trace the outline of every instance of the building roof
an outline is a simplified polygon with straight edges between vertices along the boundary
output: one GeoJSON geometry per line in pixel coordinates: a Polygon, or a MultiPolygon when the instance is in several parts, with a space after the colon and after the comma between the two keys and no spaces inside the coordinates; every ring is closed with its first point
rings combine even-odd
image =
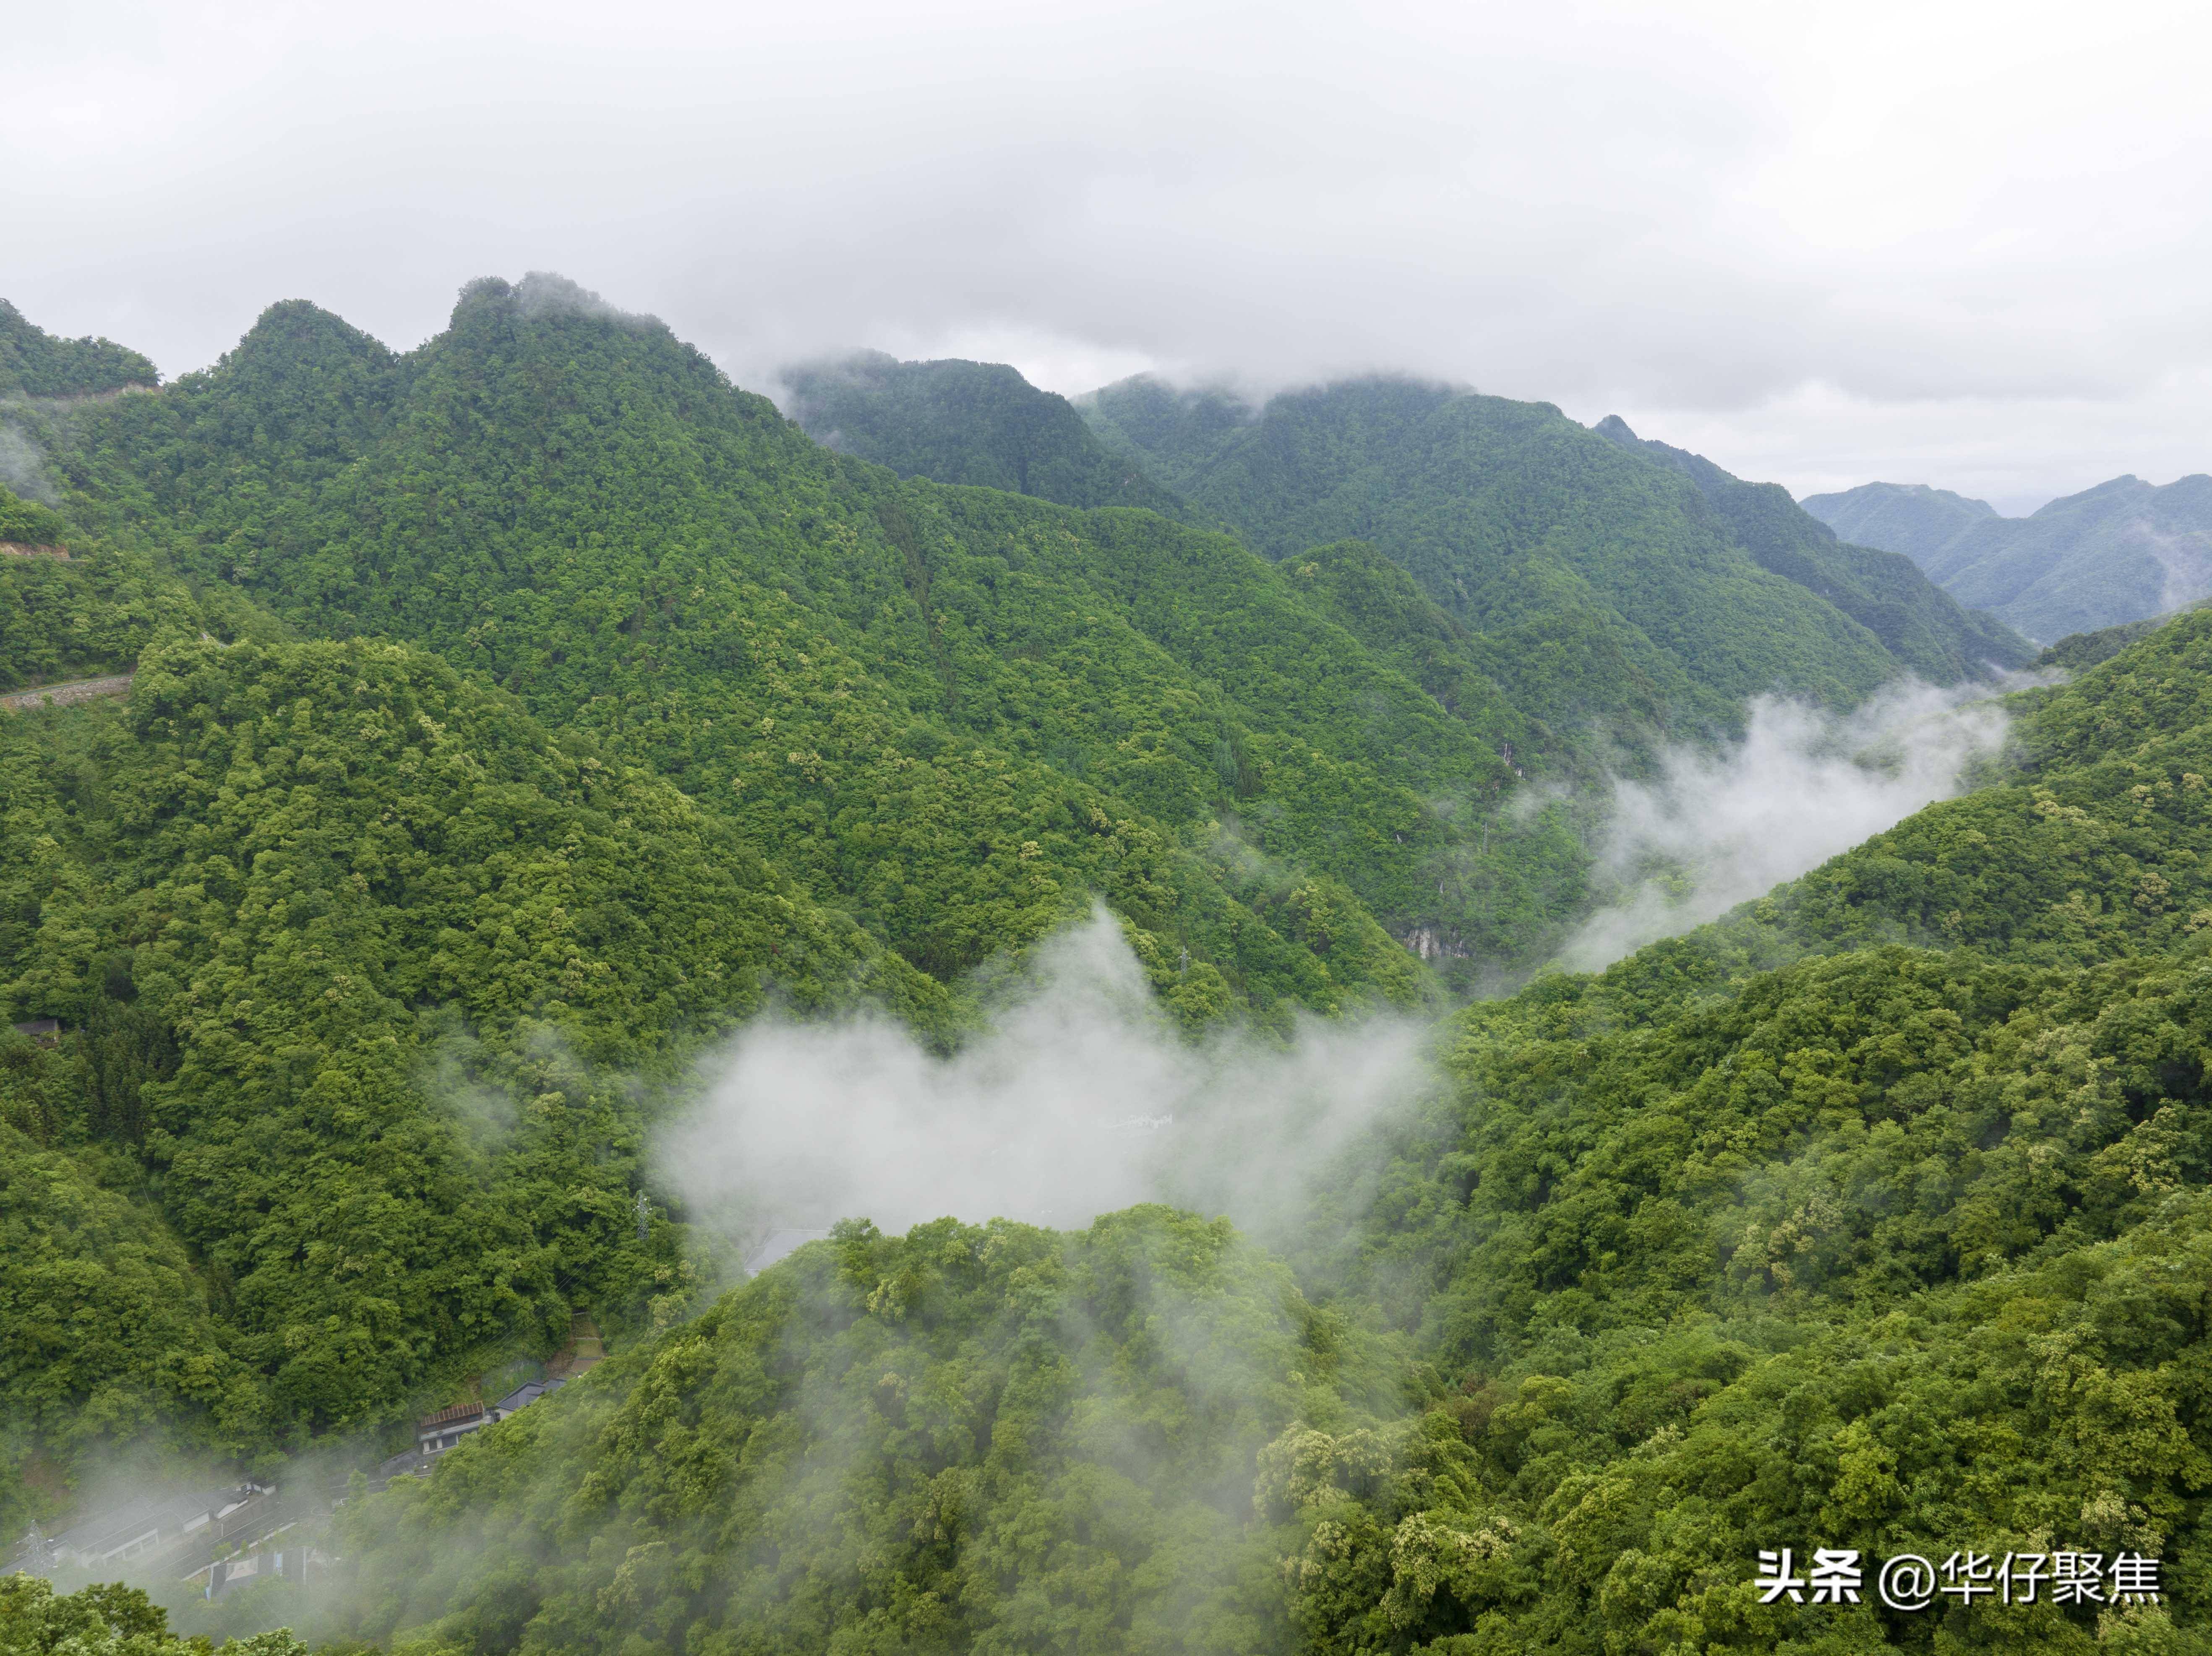
{"type": "Polygon", "coordinates": [[[212,1518],[241,1503],[244,1497],[237,1488],[227,1487],[215,1490],[172,1496],[146,1495],[88,1515],[74,1526],[52,1538],[48,1544],[51,1548],[95,1556],[126,1545],[152,1531],[164,1537],[174,1535],[196,1519],[212,1518]]]}
{"type": "Polygon", "coordinates": [[[505,1396],[495,1405],[495,1410],[501,1416],[508,1415],[558,1389],[565,1383],[561,1378],[556,1377],[541,1380],[527,1381],[505,1396]]]}
{"type": "Polygon", "coordinates": [[[485,1410],[481,1404],[464,1403],[449,1406],[422,1419],[417,1429],[428,1431],[476,1419],[484,1415],[485,1410]]]}

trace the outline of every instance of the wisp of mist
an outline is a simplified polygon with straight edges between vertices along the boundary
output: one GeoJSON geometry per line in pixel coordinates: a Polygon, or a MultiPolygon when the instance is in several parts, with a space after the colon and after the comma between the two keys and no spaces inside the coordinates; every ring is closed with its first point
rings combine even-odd
{"type": "Polygon", "coordinates": [[[2008,719],[1984,685],[1944,691],[1916,682],[1887,690],[1841,716],[1772,696],[1754,701],[1742,740],[1718,752],[1686,747],[1669,749],[1654,782],[1615,781],[1612,816],[1597,858],[1600,877],[1611,879],[1620,898],[1582,925],[1559,953],[1560,962],[1574,970],[1597,970],[1660,938],[1685,932],[1820,865],[1929,804],[1954,795],[1969,765],[2002,746],[2008,719]]]}
{"type": "Polygon", "coordinates": [[[698,1222],[749,1249],[775,1231],[823,1229],[844,1218],[867,1218],[890,1233],[946,1215],[973,1222],[1000,1216],[1066,1229],[1140,1201],[1159,1200],[1231,1220],[1261,1234],[1306,1222],[1314,1182],[1358,1134],[1419,1099],[1432,1083],[1424,1024],[1393,1016],[1301,1021],[1285,1039],[1237,1029],[1188,1040],[1167,1023],[1116,922],[1103,911],[1040,945],[984,1032],[951,1057],[933,1054],[897,1023],[878,1015],[804,1024],[774,1017],[756,1022],[710,1065],[702,1105],[660,1139],[659,1176],[684,1197],[698,1222]]]}

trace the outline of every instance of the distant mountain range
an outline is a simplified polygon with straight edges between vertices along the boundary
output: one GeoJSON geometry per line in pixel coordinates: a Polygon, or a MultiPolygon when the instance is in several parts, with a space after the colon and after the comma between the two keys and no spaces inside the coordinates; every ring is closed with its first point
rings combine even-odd
{"type": "Polygon", "coordinates": [[[2044,641],[2172,612],[2212,595],[2212,477],[2199,473],[2160,488],[2128,475],[2051,502],[2027,518],[2004,518],[1985,502],[1924,486],[1878,482],[1803,500],[1802,507],[1844,538],[1907,555],[1962,604],[1988,610],[2030,638],[2044,641]]]}
{"type": "Polygon", "coordinates": [[[1776,486],[1744,483],[1697,456],[1639,440],[1616,419],[1593,433],[1547,404],[1511,402],[1440,384],[1373,376],[1279,396],[1261,405],[1139,376],[1070,402],[1031,386],[1012,367],[961,361],[903,363],[871,353],[787,373],[786,408],[819,441],[911,476],[1010,489],[1074,506],[1133,505],[1232,532],[1264,556],[1293,567],[1370,646],[1402,653],[1418,638],[1422,661],[1401,664],[1450,707],[1500,700],[1563,739],[1596,731],[1633,746],[1650,731],[1728,725],[1748,697],[1773,688],[1847,703],[1902,670],[1944,683],[2027,660],[2033,651],[2003,626],[1962,609],[1903,556],[1844,544],[1776,486]]]}

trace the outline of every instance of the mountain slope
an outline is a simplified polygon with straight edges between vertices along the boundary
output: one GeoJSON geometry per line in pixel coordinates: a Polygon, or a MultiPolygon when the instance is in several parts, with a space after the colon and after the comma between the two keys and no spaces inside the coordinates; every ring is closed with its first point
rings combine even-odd
{"type": "Polygon", "coordinates": [[[202,636],[269,638],[276,630],[275,621],[235,590],[222,586],[196,589],[158,560],[87,535],[59,515],[0,487],[0,693],[94,676],[128,674],[143,650],[155,641],[202,636]]]}
{"type": "Polygon", "coordinates": [[[463,1649],[558,1636],[572,1650],[611,1649],[647,1625],[673,1645],[766,1651],[845,1649],[1244,1651],[1275,1647],[1278,1550],[1250,1522],[1253,1459],[1273,1454],[1291,1478],[1310,1472],[1283,1452],[1284,1429],[1305,1410],[1351,1422],[1395,1398],[1348,1329],[1305,1304],[1285,1272],[1218,1222],[1139,1208],[1066,1237],[1001,1221],[975,1228],[945,1220],[894,1240],[850,1224],[736,1292],[678,1336],[562,1394],[562,1408],[527,1410],[483,1453],[465,1447],[427,1487],[404,1485],[349,1513],[344,1546],[360,1562],[349,1635],[428,1637],[463,1649]],[[613,1592],[593,1565],[541,1564],[583,1532],[639,1562],[613,1592]]]}
{"type": "Polygon", "coordinates": [[[1033,388],[1012,367],[954,360],[905,362],[873,351],[842,359],[793,367],[782,373],[790,415],[810,434],[835,450],[890,467],[902,476],[923,476],[940,482],[994,488],[1082,508],[1116,506],[1152,509],[1179,520],[1190,515],[1179,500],[1152,482],[1134,464],[1106,450],[1064,397],[1033,388]]]}
{"type": "Polygon", "coordinates": [[[1897,658],[1930,682],[1948,684],[1973,676],[1988,666],[2020,667],[2034,653],[2027,641],[1987,615],[1964,610],[1901,554],[1840,541],[1830,527],[1800,508],[1778,485],[1743,482],[1704,458],[1655,440],[1640,439],[1616,416],[1593,428],[1600,434],[1687,476],[1735,538],[1762,567],[1819,594],[1874,633],[1897,658]]]}
{"type": "MultiPolygon", "coordinates": [[[[1137,453],[1168,486],[1235,527],[1271,559],[1349,537],[1366,540],[1408,571],[1434,601],[1493,646],[1504,690],[1525,713],[1563,730],[1587,725],[1728,725],[1746,697],[1780,688],[1838,703],[1854,700],[1905,664],[1862,624],[1807,586],[1765,569],[1739,545],[1687,480],[1566,420],[1554,409],[1401,380],[1361,380],[1276,397],[1260,411],[1139,379],[1092,394],[1081,406],[1108,443],[1137,453]]],[[[1966,651],[1911,664],[1955,679],[1966,651]]],[[[1957,613],[1930,591],[1923,597],[1939,632],[1957,613]]]]}
{"type": "Polygon", "coordinates": [[[623,1650],[641,1625],[671,1645],[1012,1649],[1087,1640],[1100,1648],[1407,1653],[1923,1649],[1932,1618],[1759,1597],[1759,1550],[1849,1547],[1866,1559],[1956,1554],[2094,1553],[2102,1594],[2118,1555],[2161,1559],[2163,1604],[1985,1604],[1987,1641],[2039,1653],[2202,1649],[2212,1442],[2212,1071],[2202,864],[2212,841],[2212,616],[2191,616],[2024,707],[2020,769],[1989,791],[1938,806],[1705,933],[1645,949],[1598,978],[1554,976],[1455,1016],[1440,1048],[1449,1095],[1347,1156],[1330,1211],[1352,1216],[1348,1241],[1322,1240],[1273,1318],[1255,1303],[1255,1265],[1188,1222],[1139,1209],[1066,1238],[943,1222],[892,1242],[859,1225],[766,1272],[702,1319],[348,1515],[358,1592],[327,1630],[459,1650],[623,1650]],[[1750,960],[1760,948],[1800,955],[1777,970],[1750,960]],[[1211,1418],[1203,1451],[1175,1435],[1211,1418]]]}
{"type": "Polygon", "coordinates": [[[51,335],[27,320],[14,305],[0,298],[0,397],[12,396],[49,398],[77,397],[157,386],[161,377],[154,364],[142,355],[100,337],[70,339],[51,335]]]}
{"type": "Polygon", "coordinates": [[[316,1430],[379,1422],[486,1353],[551,1342],[578,1301],[620,1323],[675,1286],[668,1229],[632,1231],[645,1107],[702,1042],[774,1000],[802,1010],[877,1001],[927,1029],[951,1027],[947,995],[839,914],[817,907],[692,801],[570,733],[555,735],[423,651],[389,643],[185,644],[149,649],[126,702],[0,717],[0,1023],[55,1020],[57,1045],[0,1036],[0,1122],[114,1195],[98,1224],[120,1232],[149,1194],[170,1241],[133,1242],[141,1276],[192,1267],[176,1319],[203,1302],[216,1325],[200,1357],[128,1322],[101,1328],[67,1306],[68,1266],[10,1247],[0,1265],[11,1397],[40,1400],[8,1431],[34,1430],[47,1453],[125,1447],[152,1410],[101,1399],[158,1398],[184,1443],[264,1456],[316,1430]]]}
{"type": "Polygon", "coordinates": [[[2032,638],[2044,641],[2172,612],[2212,593],[2212,477],[2197,474],[2160,488],[2128,476],[2050,503],[2026,519],[1966,515],[1948,537],[1937,538],[1945,519],[1918,510],[1921,495],[1896,485],[1874,484],[1842,494],[1808,498],[1805,509],[1837,524],[1860,523],[1868,542],[1905,553],[1962,604],[1989,610],[2032,638]]]}
{"type": "Polygon", "coordinates": [[[80,516],[161,544],[200,579],[237,584],[307,632],[404,635],[512,690],[549,721],[576,720],[727,815],[775,863],[927,970],[946,978],[1045,934],[1101,896],[1133,920],[1161,986],[1200,1016],[1228,1005],[1424,994],[1419,969],[1389,937],[1447,936],[1453,953],[1517,955],[1536,947],[1581,900],[1580,858],[1562,822],[1503,810],[1515,773],[1479,731],[1361,644],[1286,577],[1229,540],[1133,512],[1081,513],[1016,495],[911,481],[823,449],[665,331],[544,282],[473,286],[447,333],[403,359],[310,306],[278,306],[215,371],[85,415],[51,437],[80,516]]]}

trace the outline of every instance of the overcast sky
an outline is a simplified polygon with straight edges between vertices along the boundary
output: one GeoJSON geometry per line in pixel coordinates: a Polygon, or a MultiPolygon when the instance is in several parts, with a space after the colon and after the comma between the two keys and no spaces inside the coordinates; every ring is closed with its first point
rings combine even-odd
{"type": "Polygon", "coordinates": [[[782,360],[848,344],[1013,361],[1041,384],[1072,392],[1144,367],[1267,387],[1370,367],[1408,369],[1631,424],[1802,493],[1880,478],[1955,487],[2015,512],[2126,470],[2159,482],[2212,468],[2212,10],[2199,3],[1795,3],[1262,5],[817,0],[804,3],[198,5],[5,3],[9,106],[0,132],[0,290],[44,326],[137,344],[172,375],[210,362],[275,299],[309,297],[402,348],[435,332],[467,278],[550,268],[668,323],[757,387],[782,360]]]}

